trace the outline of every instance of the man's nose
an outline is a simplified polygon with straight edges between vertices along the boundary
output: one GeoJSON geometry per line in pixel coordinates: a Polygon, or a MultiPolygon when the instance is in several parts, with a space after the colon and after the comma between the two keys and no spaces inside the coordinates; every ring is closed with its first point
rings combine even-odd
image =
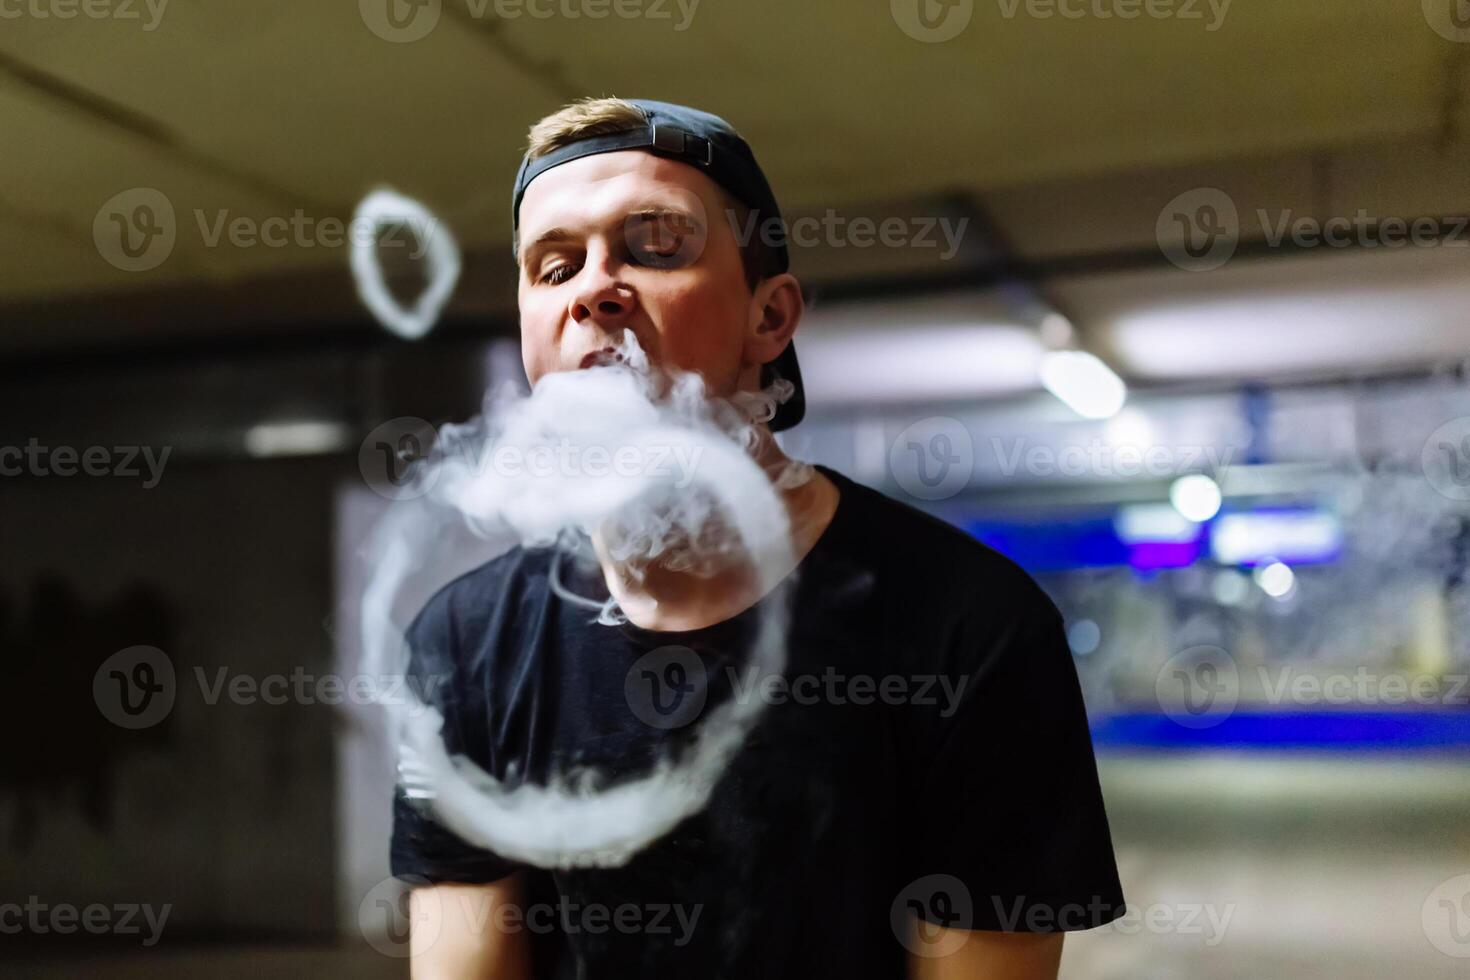
{"type": "Polygon", "coordinates": [[[636,297],[631,287],[619,281],[607,267],[584,269],[585,284],[571,300],[570,315],[573,321],[580,324],[589,319],[594,319],[600,322],[614,322],[622,320],[631,315],[636,308],[636,297]]]}

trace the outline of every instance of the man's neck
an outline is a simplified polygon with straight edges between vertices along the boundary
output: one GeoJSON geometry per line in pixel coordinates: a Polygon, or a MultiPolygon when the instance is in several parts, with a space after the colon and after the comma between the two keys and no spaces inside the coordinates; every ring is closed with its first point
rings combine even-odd
{"type": "MultiPolygon", "coordinates": [[[[676,631],[699,629],[731,618],[764,598],[753,568],[745,562],[705,575],[670,569],[663,564],[641,566],[637,575],[629,567],[609,557],[601,537],[594,534],[593,542],[609,591],[631,623],[647,630],[676,631]]],[[[784,579],[812,548],[833,519],[840,493],[831,480],[813,468],[810,479],[794,487],[782,488],[777,482],[792,464],[763,425],[754,458],[768,476],[787,513],[789,523],[791,567],[780,569],[777,579],[784,579]]]]}

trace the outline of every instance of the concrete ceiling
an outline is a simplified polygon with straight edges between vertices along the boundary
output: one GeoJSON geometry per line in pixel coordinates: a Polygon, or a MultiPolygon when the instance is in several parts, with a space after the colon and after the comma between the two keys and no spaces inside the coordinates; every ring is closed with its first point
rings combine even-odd
{"type": "MultiPolygon", "coordinates": [[[[983,202],[1017,250],[1029,257],[1147,245],[1160,204],[1192,183],[1159,185],[1152,175],[1254,166],[1258,184],[1288,185],[1325,154],[1347,181],[1360,147],[1436,147],[1444,192],[1420,196],[1415,213],[1446,213],[1466,205],[1462,156],[1441,152],[1470,127],[1468,51],[1433,30],[1420,0],[1237,0],[1224,9],[1205,0],[1156,1],[1201,18],[1030,17],[1026,0],[973,2],[967,26],[951,40],[927,44],[901,29],[903,0],[811,3],[770,0],[623,0],[640,18],[533,17],[520,2],[484,3],[446,0],[425,37],[396,43],[374,33],[382,1],[199,0],[149,8],[144,0],[87,0],[117,16],[57,18],[70,0],[7,0],[0,44],[0,345],[28,347],[145,333],[172,296],[190,295],[195,308],[250,296],[259,328],[313,305],[293,298],[273,305],[269,284],[314,268],[346,281],[342,248],[210,245],[210,230],[223,218],[347,218],[364,192],[385,183],[420,199],[449,221],[462,243],[498,257],[508,241],[507,192],[528,124],[576,95],[615,94],[684,101],[726,115],[752,142],[788,212],[962,194],[983,202]],[[126,273],[103,261],[92,232],[103,203],[133,188],[156,188],[175,210],[176,245],[157,268],[126,273]],[[147,314],[100,325],[106,310],[147,295],[147,314]]],[[[588,0],[540,0],[537,9],[588,8],[588,0]]],[[[514,299],[497,284],[496,297],[465,308],[502,308],[514,299]]],[[[1379,186],[1384,173],[1357,174],[1362,186],[1379,186]]]]}

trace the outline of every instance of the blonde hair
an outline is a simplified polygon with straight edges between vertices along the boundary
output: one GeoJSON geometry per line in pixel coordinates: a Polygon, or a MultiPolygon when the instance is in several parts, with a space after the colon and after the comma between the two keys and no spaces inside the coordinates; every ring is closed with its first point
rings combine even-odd
{"type": "Polygon", "coordinates": [[[646,124],[647,118],[643,110],[627,100],[613,97],[587,97],[574,101],[540,120],[531,127],[528,134],[527,156],[532,159],[544,156],[560,148],[586,138],[630,130],[646,124]]]}
{"type": "MultiPolygon", "coordinates": [[[[584,97],[566,105],[535,123],[528,132],[526,156],[533,160],[585,139],[634,129],[647,124],[648,120],[644,111],[632,102],[617,97],[584,97]]],[[[766,276],[775,256],[757,233],[740,247],[746,283],[752,289],[766,276]]],[[[733,230],[748,225],[749,208],[721,185],[716,184],[727,205],[727,213],[733,230]]]]}

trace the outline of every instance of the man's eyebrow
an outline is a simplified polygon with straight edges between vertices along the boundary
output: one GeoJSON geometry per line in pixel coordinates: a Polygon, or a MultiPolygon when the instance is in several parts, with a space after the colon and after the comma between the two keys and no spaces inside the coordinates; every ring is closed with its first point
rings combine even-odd
{"type": "Polygon", "coordinates": [[[629,211],[628,218],[636,218],[644,222],[660,221],[672,217],[690,220],[696,228],[703,228],[703,223],[698,215],[688,210],[682,208],[665,206],[651,206],[629,211]]]}
{"type": "Polygon", "coordinates": [[[551,244],[575,240],[575,234],[568,229],[561,227],[553,227],[541,233],[533,240],[523,243],[520,254],[521,262],[536,248],[546,244],[551,244]]]}

